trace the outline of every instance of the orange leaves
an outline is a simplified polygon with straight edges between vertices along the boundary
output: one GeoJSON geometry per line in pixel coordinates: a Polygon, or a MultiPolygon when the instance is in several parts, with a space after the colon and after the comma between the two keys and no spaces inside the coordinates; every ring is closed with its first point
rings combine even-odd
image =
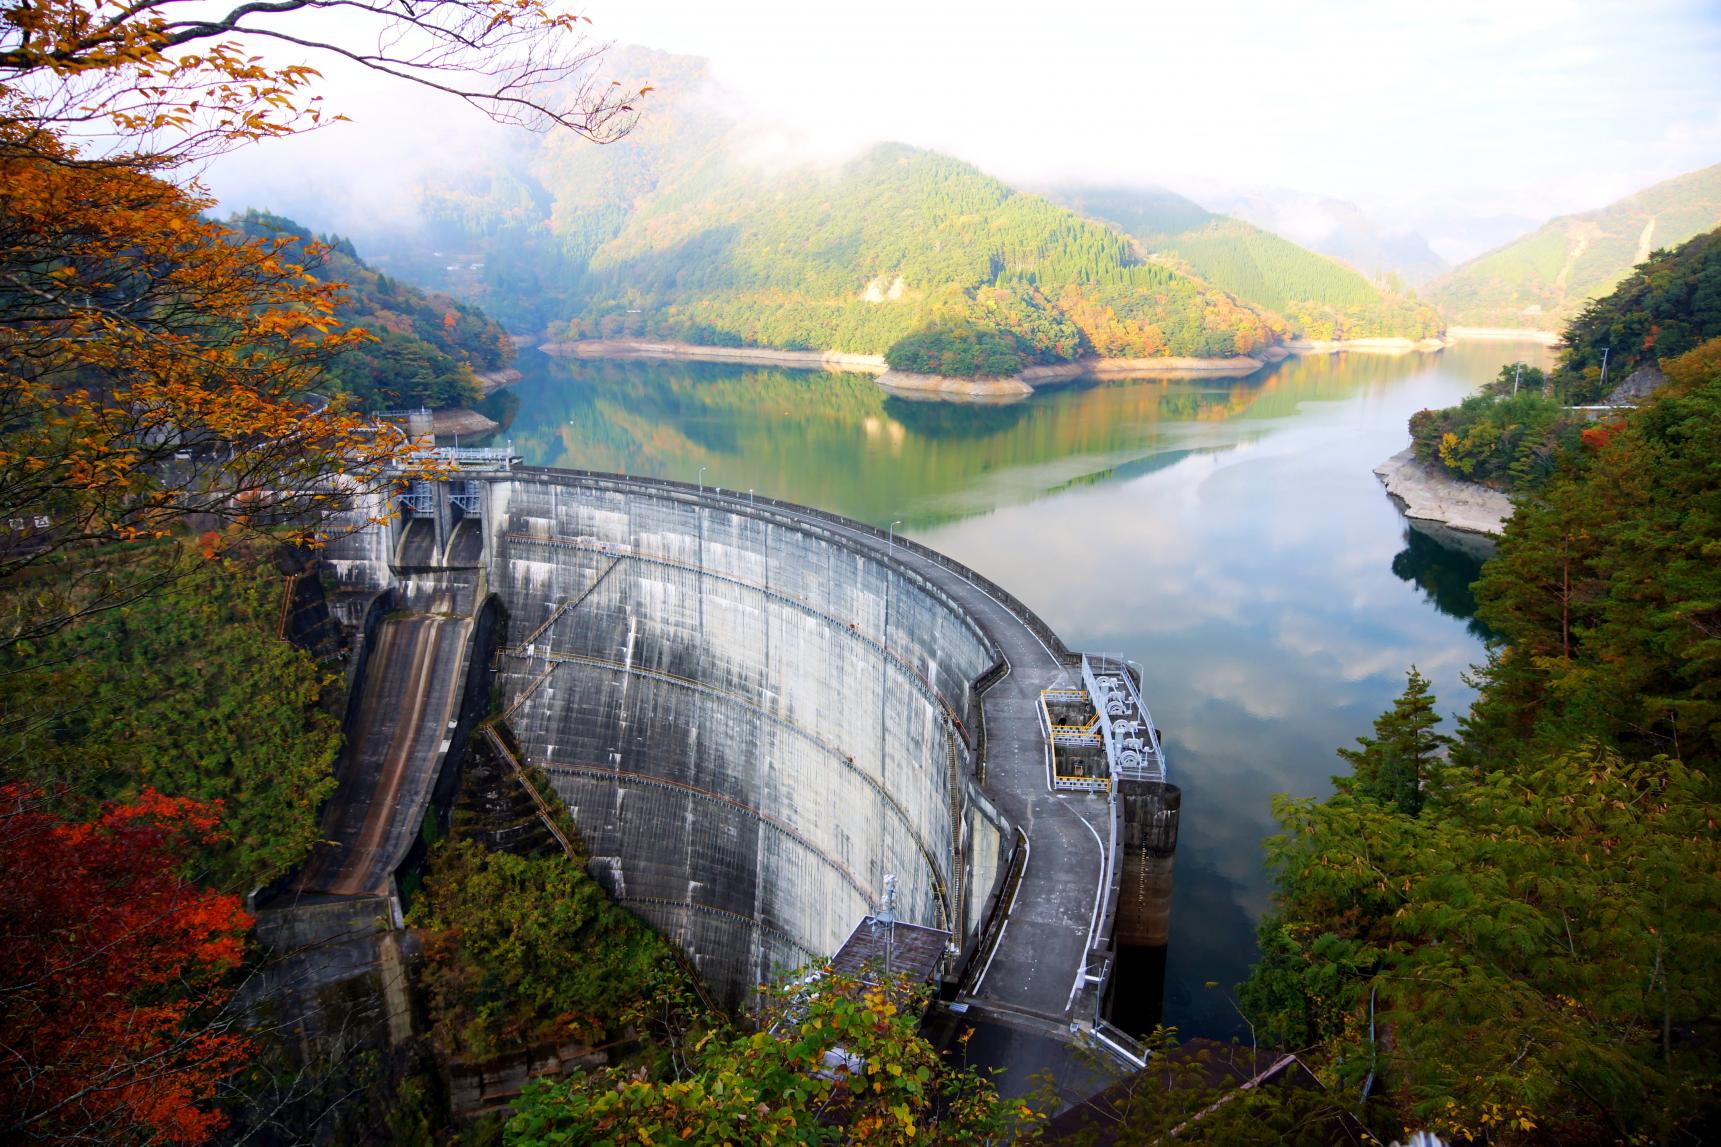
{"type": "Polygon", "coordinates": [[[5,8],[0,18],[0,128],[17,129],[14,140],[34,149],[43,138],[80,136],[90,147],[159,173],[256,140],[293,134],[329,121],[310,89],[321,73],[311,64],[276,65],[244,50],[247,35],[284,37],[311,54],[356,60],[396,79],[448,92],[452,88],[500,122],[569,128],[590,139],[618,138],[632,125],[632,94],[581,75],[601,50],[585,44],[584,19],[552,10],[541,0],[452,0],[375,8],[382,24],[343,28],[314,22],[296,5],[247,5],[211,10],[193,0],[153,0],[149,5],[124,5],[97,0],[34,0],[5,8]]]}
{"type": "Polygon", "coordinates": [[[327,363],[339,351],[371,340],[364,331],[344,329],[335,317],[340,287],[307,278],[306,267],[321,248],[282,239],[242,241],[199,215],[207,201],[139,171],[0,154],[0,259],[13,286],[0,351],[0,407],[7,429],[0,448],[3,517],[49,518],[56,527],[39,548],[0,555],[0,579],[82,544],[163,537],[194,513],[241,525],[295,517],[310,521],[339,498],[342,478],[368,482],[398,447],[390,437],[363,434],[360,420],[311,396],[327,363]]]}

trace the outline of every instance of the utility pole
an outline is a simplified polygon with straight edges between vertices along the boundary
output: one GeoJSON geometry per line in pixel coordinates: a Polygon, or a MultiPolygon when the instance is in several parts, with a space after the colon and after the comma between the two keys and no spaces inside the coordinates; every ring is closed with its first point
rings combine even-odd
{"type": "Polygon", "coordinates": [[[1513,394],[1514,398],[1517,395],[1521,378],[1523,364],[1520,362],[1516,364],[1516,369],[1514,379],[1513,394]]]}
{"type": "Polygon", "coordinates": [[[1601,370],[1601,382],[1605,397],[1608,363],[1611,347],[1604,348],[1604,355],[1601,370]]]}

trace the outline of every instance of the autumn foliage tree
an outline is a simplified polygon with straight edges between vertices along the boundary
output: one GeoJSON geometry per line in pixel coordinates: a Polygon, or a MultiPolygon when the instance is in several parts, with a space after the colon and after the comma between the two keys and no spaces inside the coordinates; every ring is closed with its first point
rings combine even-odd
{"type": "MultiPolygon", "coordinates": [[[[0,675],[26,671],[50,638],[81,649],[62,633],[204,565],[223,526],[307,536],[357,488],[385,478],[403,443],[317,395],[330,361],[371,336],[339,320],[340,285],[312,274],[322,249],[289,236],[245,236],[203,217],[213,202],[195,180],[196,165],[219,152],[331,123],[314,90],[319,60],[340,59],[475,105],[499,121],[611,140],[632,123],[632,94],[598,81],[580,20],[538,0],[282,0],[223,9],[192,0],[9,0],[0,7],[0,675]]],[[[5,783],[21,766],[9,758],[0,786],[0,1139],[95,1142],[202,1142],[217,1126],[204,1104],[247,1051],[221,1007],[248,921],[233,898],[199,889],[178,871],[184,857],[216,835],[217,807],[146,791],[85,824],[65,820],[63,795],[5,783]]],[[[0,714],[0,725],[42,721],[56,699],[37,696],[0,714]]]]}
{"type": "Polygon", "coordinates": [[[309,279],[303,265],[280,257],[278,241],[235,242],[199,214],[207,199],[129,167],[78,163],[74,154],[38,140],[28,157],[0,148],[0,500],[0,584],[16,589],[0,627],[0,647],[52,630],[87,612],[127,601],[156,584],[136,570],[111,544],[173,538],[194,514],[209,524],[251,525],[316,520],[318,507],[335,505],[358,482],[371,482],[400,444],[367,431],[357,419],[335,408],[319,409],[311,390],[329,356],[368,337],[334,322],[335,289],[309,279]]]}
{"type": "Polygon", "coordinates": [[[134,802],[112,805],[88,823],[66,822],[45,809],[40,790],[16,784],[0,787],[0,1045],[0,1137],[9,1140],[202,1143],[220,1126],[220,1117],[206,1108],[218,1081],[244,1061],[250,1046],[224,1009],[230,994],[224,978],[241,960],[243,935],[251,922],[236,897],[201,889],[179,874],[187,853],[216,837],[219,808],[146,790],[134,802]]]}
{"type": "Polygon", "coordinates": [[[0,623],[0,648],[151,589],[115,562],[86,560],[107,543],[166,537],[194,514],[240,525],[310,521],[376,472],[400,446],[314,394],[316,382],[335,356],[371,337],[335,319],[342,286],[310,275],[321,249],[288,236],[244,237],[201,217],[212,202],[192,180],[172,181],[192,163],[223,150],[325,124],[313,66],[270,63],[254,51],[264,41],[322,58],[342,58],[473,103],[501,120],[613,139],[631,124],[630,94],[598,84],[579,21],[534,0],[246,4],[224,14],[181,0],[131,4],[86,0],[43,0],[0,8],[0,531],[0,587],[24,587],[0,623]],[[336,6],[348,17],[338,24],[306,18],[336,6]]]}

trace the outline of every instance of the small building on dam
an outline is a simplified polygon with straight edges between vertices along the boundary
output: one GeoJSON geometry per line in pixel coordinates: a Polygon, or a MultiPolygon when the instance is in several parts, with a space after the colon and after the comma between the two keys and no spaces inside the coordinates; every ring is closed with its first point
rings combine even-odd
{"type": "Polygon", "coordinates": [[[443,469],[356,504],[351,528],[333,530],[324,558],[339,584],[335,612],[360,641],[340,788],[323,816],[330,843],[266,909],[356,895],[390,899],[424,817],[479,722],[502,725],[521,759],[546,773],[583,834],[592,870],[614,897],[680,945],[718,999],[734,1005],[776,974],[837,953],[860,922],[881,910],[889,877],[896,920],[949,934],[941,968],[946,994],[1048,1034],[1101,1030],[1120,911],[1130,935],[1165,935],[1135,919],[1145,909],[1164,914],[1164,891],[1131,887],[1136,879],[1168,880],[1177,811],[1156,732],[1127,667],[1072,654],[1029,609],[980,575],[920,546],[824,512],[679,483],[521,466],[501,451],[443,451],[443,469]]]}

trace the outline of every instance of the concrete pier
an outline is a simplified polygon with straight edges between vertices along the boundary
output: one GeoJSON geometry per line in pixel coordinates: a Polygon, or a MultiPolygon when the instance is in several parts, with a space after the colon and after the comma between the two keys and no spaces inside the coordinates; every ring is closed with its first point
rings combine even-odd
{"type": "Polygon", "coordinates": [[[1114,934],[1117,945],[1160,949],[1168,944],[1172,879],[1182,796],[1177,786],[1169,783],[1124,781],[1119,785],[1124,827],[1121,855],[1122,883],[1114,934]]]}

